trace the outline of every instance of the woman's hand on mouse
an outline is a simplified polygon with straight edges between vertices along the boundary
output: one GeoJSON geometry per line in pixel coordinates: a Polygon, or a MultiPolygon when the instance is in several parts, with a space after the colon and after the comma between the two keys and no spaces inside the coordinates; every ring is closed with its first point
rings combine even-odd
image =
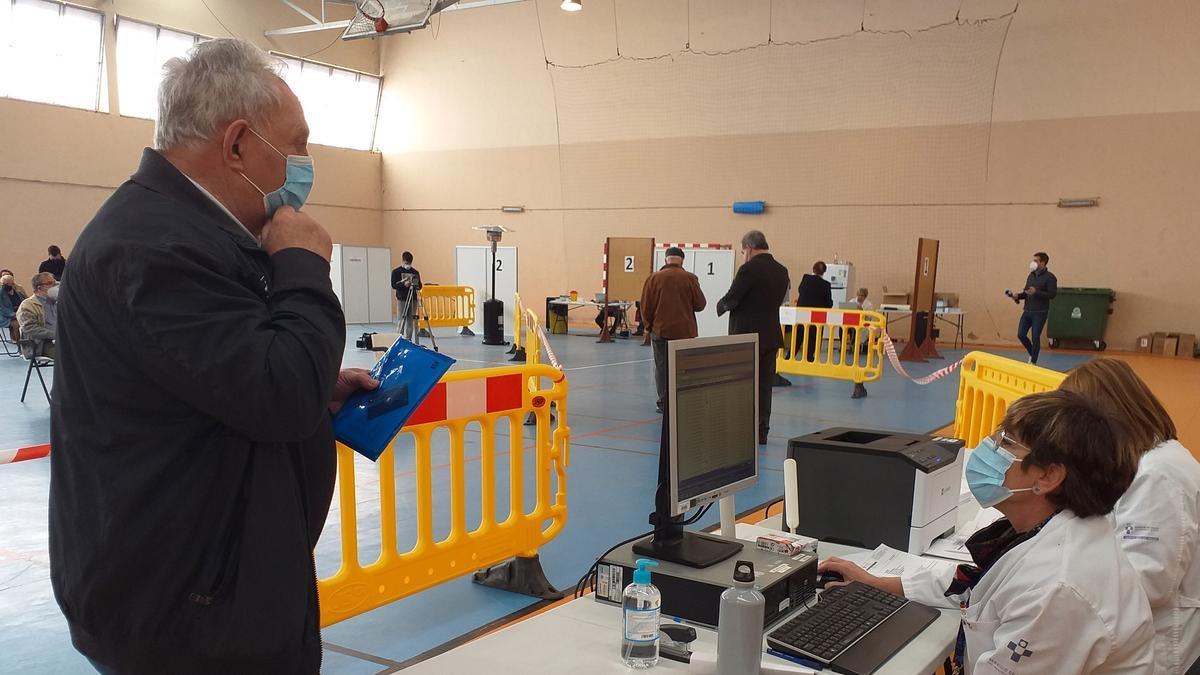
{"type": "Polygon", "coordinates": [[[830,588],[843,585],[856,581],[903,597],[903,587],[900,577],[881,577],[873,575],[854,563],[837,557],[833,557],[819,562],[818,567],[818,573],[832,572],[842,575],[843,582],[831,581],[825,587],[830,588]]]}

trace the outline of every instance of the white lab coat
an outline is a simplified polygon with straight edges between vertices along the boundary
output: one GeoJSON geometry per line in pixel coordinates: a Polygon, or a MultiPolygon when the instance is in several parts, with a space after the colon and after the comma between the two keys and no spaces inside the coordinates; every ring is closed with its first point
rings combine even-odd
{"type": "MultiPolygon", "coordinates": [[[[1154,635],[1150,609],[1136,573],[1118,547],[1109,517],[1079,518],[1066,510],[1052,518],[1039,533],[1003,555],[969,593],[969,603],[962,610],[966,647],[964,666],[969,675],[1065,675],[1076,673],[1152,674],[1154,635]]],[[[954,575],[954,568],[941,572],[923,571],[902,579],[905,596],[924,604],[955,607],[963,598],[950,599],[943,596],[954,575]]]]}
{"type": "Polygon", "coordinates": [[[1200,464],[1179,441],[1169,441],[1153,448],[1141,458],[1135,480],[1117,504],[1114,513],[1117,540],[1139,577],[1152,609],[1156,633],[1155,672],[1167,675],[1181,675],[1200,655],[1200,524],[1200,464]]]}

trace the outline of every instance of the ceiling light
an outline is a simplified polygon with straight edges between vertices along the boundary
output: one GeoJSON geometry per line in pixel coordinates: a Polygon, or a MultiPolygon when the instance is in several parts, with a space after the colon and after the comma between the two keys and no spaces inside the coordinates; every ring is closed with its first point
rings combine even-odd
{"type": "Polygon", "coordinates": [[[563,11],[574,12],[582,10],[582,0],[564,0],[560,6],[563,11]]]}

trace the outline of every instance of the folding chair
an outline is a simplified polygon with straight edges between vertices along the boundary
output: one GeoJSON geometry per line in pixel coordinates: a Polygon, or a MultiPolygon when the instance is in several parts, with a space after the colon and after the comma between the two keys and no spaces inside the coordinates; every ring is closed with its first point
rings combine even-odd
{"type": "Polygon", "coordinates": [[[3,349],[6,356],[14,358],[22,357],[19,345],[11,339],[9,332],[9,326],[5,325],[0,325],[0,345],[3,349]]]}
{"type": "Polygon", "coordinates": [[[42,374],[41,369],[54,366],[54,359],[49,357],[36,355],[38,349],[39,345],[37,341],[29,340],[21,340],[19,344],[23,346],[27,345],[30,349],[30,353],[36,354],[28,359],[29,365],[20,401],[25,402],[28,387],[32,374],[36,371],[48,403],[50,402],[50,395],[42,374]]]}

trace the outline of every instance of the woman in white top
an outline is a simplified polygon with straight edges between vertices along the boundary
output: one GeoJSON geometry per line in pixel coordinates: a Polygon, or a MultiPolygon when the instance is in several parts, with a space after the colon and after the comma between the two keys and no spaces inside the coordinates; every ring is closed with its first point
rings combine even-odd
{"type": "Polygon", "coordinates": [[[1114,539],[1108,514],[1135,477],[1137,459],[1121,445],[1121,429],[1101,406],[1074,392],[1054,391],[1025,396],[1011,405],[997,433],[980,443],[968,459],[966,475],[971,491],[983,507],[995,506],[1005,517],[974,534],[966,545],[976,563],[941,573],[927,571],[908,577],[876,577],[850,562],[834,558],[823,562],[819,569],[840,573],[846,581],[860,581],[925,604],[962,609],[962,625],[955,663],[972,675],[1013,675],[1091,673],[1152,674],[1154,632],[1150,608],[1136,573],[1114,539]]]}
{"type": "Polygon", "coordinates": [[[1134,482],[1119,500],[1114,511],[1117,541],[1138,573],[1152,610],[1156,632],[1155,673],[1181,675],[1200,658],[1200,526],[1200,462],[1178,442],[1175,425],[1158,399],[1127,363],[1112,359],[1095,359],[1072,370],[1060,388],[1075,391],[1095,400],[1123,418],[1130,435],[1130,445],[1140,462],[1134,482]]]}

